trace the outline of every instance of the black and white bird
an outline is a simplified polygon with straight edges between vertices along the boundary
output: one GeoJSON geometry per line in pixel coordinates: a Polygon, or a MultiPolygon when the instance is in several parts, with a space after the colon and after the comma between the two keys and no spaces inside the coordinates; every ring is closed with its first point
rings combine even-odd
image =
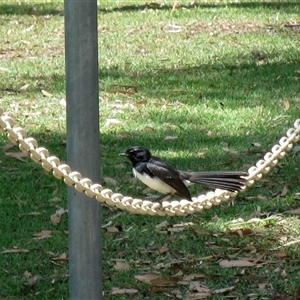
{"type": "Polygon", "coordinates": [[[244,185],[243,183],[246,181],[245,177],[248,176],[248,172],[238,171],[218,171],[196,172],[186,172],[175,169],[175,168],[159,158],[151,155],[150,151],[143,147],[135,146],[125,151],[125,153],[120,153],[119,155],[125,156],[132,162],[133,168],[133,174],[146,185],[164,195],[155,200],[160,201],[170,194],[175,194],[187,200],[192,201],[190,193],[187,187],[194,184],[200,184],[212,189],[220,189],[230,191],[232,192],[241,190],[244,185]]]}

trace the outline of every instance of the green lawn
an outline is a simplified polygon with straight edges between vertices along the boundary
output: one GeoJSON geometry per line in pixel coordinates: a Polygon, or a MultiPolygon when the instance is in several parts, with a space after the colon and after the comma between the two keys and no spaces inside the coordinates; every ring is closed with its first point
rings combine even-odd
{"type": "MultiPolygon", "coordinates": [[[[299,18],[300,8],[298,1],[177,1],[146,2],[140,1],[103,1],[99,7],[100,111],[102,185],[122,194],[144,199],[154,194],[132,179],[131,167],[119,154],[134,145],[143,145],[181,170],[246,170],[264,156],[300,115],[300,22],[299,18]]],[[[285,213],[300,207],[299,151],[294,151],[284,158],[273,172],[231,203],[188,217],[153,217],[133,215],[110,208],[103,207],[103,265],[103,280],[105,299],[245,299],[296,299],[299,294],[299,235],[300,227],[299,212],[285,213]],[[236,261],[236,266],[228,269],[227,260],[236,261]],[[159,278],[147,284],[150,279],[154,272],[159,278]]],[[[63,214],[59,224],[54,225],[50,218],[59,208],[67,209],[66,186],[26,157],[20,157],[18,148],[11,148],[4,134],[0,137],[0,299],[68,299],[68,242],[67,213],[63,214]]],[[[42,145],[62,160],[66,160],[64,56],[64,41],[63,6],[62,2],[41,3],[9,1],[0,3],[0,107],[42,145]]],[[[205,192],[200,186],[191,188],[192,195],[198,195],[205,192]]]]}

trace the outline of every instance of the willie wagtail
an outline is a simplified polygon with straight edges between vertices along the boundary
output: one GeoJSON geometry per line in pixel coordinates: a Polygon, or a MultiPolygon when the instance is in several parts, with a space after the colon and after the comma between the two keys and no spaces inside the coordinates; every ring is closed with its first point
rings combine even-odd
{"type": "Polygon", "coordinates": [[[119,155],[125,156],[132,162],[134,175],[147,186],[164,194],[155,201],[160,201],[170,194],[176,194],[185,199],[192,201],[190,193],[187,187],[195,183],[203,185],[209,188],[226,190],[232,192],[241,190],[246,180],[244,177],[248,176],[248,172],[236,171],[219,171],[197,172],[186,172],[178,170],[173,167],[159,158],[151,155],[150,151],[144,147],[134,146],[126,151],[125,153],[120,153],[119,155]]]}

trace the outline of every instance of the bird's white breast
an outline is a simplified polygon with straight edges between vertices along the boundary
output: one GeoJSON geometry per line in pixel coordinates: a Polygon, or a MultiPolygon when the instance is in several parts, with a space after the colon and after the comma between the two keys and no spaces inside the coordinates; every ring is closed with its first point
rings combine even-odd
{"type": "Polygon", "coordinates": [[[144,173],[143,175],[135,171],[137,170],[133,169],[133,173],[135,177],[136,177],[146,185],[153,189],[154,190],[158,191],[163,194],[174,193],[175,193],[175,190],[170,186],[161,180],[157,177],[155,177],[151,178],[148,174],[144,173]]]}

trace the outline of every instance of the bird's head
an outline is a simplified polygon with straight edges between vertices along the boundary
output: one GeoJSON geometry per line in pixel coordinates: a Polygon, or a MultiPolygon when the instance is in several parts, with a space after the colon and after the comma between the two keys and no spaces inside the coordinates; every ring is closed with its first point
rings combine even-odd
{"type": "Polygon", "coordinates": [[[130,148],[123,153],[118,154],[121,156],[125,156],[133,163],[142,162],[146,162],[150,159],[151,155],[150,151],[147,149],[143,147],[139,146],[135,146],[130,148]]]}

